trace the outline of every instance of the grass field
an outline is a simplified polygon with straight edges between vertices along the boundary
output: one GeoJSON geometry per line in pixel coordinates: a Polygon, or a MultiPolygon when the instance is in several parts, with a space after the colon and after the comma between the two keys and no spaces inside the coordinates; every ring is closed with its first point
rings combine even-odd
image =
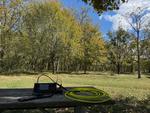
{"type": "MultiPolygon", "coordinates": [[[[94,86],[107,92],[114,98],[121,96],[126,97],[130,97],[134,96],[135,97],[139,100],[143,100],[147,98],[148,95],[150,95],[150,78],[149,78],[145,75],[143,75],[141,79],[137,79],[137,76],[135,75],[119,75],[111,76],[108,74],[100,74],[96,73],[92,74],[93,73],[85,75],[83,74],[70,74],[72,75],[66,74],[59,74],[58,76],[61,81],[62,79],[62,84],[65,86],[94,86]]],[[[38,76],[38,75],[17,74],[12,74],[14,75],[9,74],[11,75],[0,75],[0,88],[18,88],[23,87],[27,88],[29,87],[33,87],[34,82],[35,83],[38,76]]],[[[57,75],[53,75],[50,73],[46,73],[49,75],[54,79],[58,78],[57,77],[57,75]]],[[[46,82],[50,80],[44,77],[40,80],[46,82]]]]}

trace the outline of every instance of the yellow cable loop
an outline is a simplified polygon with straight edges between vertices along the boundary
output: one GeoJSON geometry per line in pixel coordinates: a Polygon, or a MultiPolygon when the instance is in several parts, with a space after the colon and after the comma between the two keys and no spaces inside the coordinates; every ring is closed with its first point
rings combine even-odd
{"type": "Polygon", "coordinates": [[[110,96],[105,92],[101,90],[94,88],[90,87],[92,88],[80,87],[82,88],[73,88],[65,93],[65,97],[69,99],[81,102],[90,103],[100,103],[105,102],[111,100],[110,96]]]}

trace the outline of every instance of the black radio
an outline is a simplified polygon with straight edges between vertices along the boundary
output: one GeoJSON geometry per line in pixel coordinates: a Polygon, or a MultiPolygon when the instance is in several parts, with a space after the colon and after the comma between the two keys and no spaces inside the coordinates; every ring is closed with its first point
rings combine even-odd
{"type": "Polygon", "coordinates": [[[37,81],[38,82],[34,84],[33,92],[33,96],[26,97],[20,98],[17,100],[20,102],[28,101],[36,99],[47,98],[51,97],[55,94],[63,94],[63,90],[67,90],[66,91],[68,90],[61,85],[57,83],[57,80],[56,82],[50,77],[46,75],[42,75],[38,77],[37,81]],[[53,83],[39,83],[39,82],[40,77],[44,76],[45,76],[49,78],[52,82],[53,83]]]}
{"type": "Polygon", "coordinates": [[[38,82],[34,84],[33,93],[33,95],[39,96],[38,95],[55,94],[59,94],[57,93],[62,94],[63,90],[61,86],[62,85],[60,85],[49,77],[50,76],[44,75],[42,75],[38,77],[37,81],[38,82]],[[39,82],[40,77],[44,76],[45,76],[49,78],[53,83],[39,83],[39,82]]]}

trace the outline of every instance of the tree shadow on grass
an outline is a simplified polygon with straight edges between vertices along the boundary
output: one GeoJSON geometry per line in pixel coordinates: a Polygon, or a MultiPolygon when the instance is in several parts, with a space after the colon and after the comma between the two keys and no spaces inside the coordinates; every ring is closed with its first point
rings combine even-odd
{"type": "Polygon", "coordinates": [[[145,77],[148,78],[150,79],[150,76],[145,77]]]}
{"type": "Polygon", "coordinates": [[[28,76],[33,75],[39,75],[53,73],[50,71],[42,71],[44,72],[40,71],[42,72],[34,71],[13,71],[11,72],[0,72],[0,75],[7,76],[15,76],[26,75],[30,75],[28,76]]]}
{"type": "Polygon", "coordinates": [[[36,75],[41,74],[39,72],[35,72],[25,71],[15,71],[11,72],[1,72],[0,75],[7,76],[18,76],[23,74],[28,75],[36,75]]]}
{"type": "Polygon", "coordinates": [[[83,72],[73,72],[69,74],[74,75],[84,75],[82,76],[87,75],[108,75],[108,73],[104,72],[91,72],[93,71],[85,73],[83,72]]]}
{"type": "Polygon", "coordinates": [[[138,99],[134,97],[120,98],[116,99],[115,101],[116,103],[112,105],[98,105],[93,107],[89,107],[88,109],[88,113],[149,113],[150,109],[150,95],[147,99],[139,101],[140,100],[136,100],[138,99]]]}
{"type": "Polygon", "coordinates": [[[150,73],[146,73],[145,76],[145,77],[150,79],[150,73]]]}

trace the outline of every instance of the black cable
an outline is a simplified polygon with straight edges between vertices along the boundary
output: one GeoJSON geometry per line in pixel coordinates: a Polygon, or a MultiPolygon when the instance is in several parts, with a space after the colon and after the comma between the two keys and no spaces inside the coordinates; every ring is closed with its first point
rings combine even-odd
{"type": "Polygon", "coordinates": [[[67,89],[66,88],[62,86],[63,85],[58,83],[58,78],[57,81],[55,81],[49,76],[45,74],[43,74],[37,78],[37,84],[39,81],[40,77],[44,76],[48,77],[51,81],[55,83],[62,88],[67,91],[69,90],[67,89]]]}
{"type": "Polygon", "coordinates": [[[54,94],[48,94],[50,95],[45,95],[37,96],[27,97],[19,98],[18,100],[19,102],[23,102],[27,101],[40,99],[52,97],[54,94]]]}
{"type": "Polygon", "coordinates": [[[43,76],[45,76],[49,78],[52,82],[56,83],[51,77],[45,74],[40,75],[37,79],[37,83],[38,83],[40,78],[43,76]]]}

